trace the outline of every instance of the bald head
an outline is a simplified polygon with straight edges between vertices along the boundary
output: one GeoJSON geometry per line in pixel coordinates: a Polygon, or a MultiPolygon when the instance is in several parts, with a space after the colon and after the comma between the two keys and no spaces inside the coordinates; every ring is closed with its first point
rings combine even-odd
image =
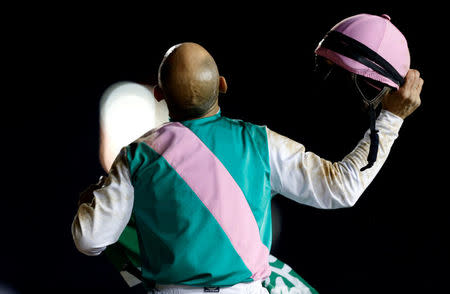
{"type": "Polygon", "coordinates": [[[201,46],[195,43],[181,43],[170,48],[165,55],[159,69],[158,76],[160,88],[168,105],[171,118],[178,120],[194,119],[204,116],[216,108],[218,109],[218,97],[221,84],[219,73],[215,62],[212,56],[201,46]]]}

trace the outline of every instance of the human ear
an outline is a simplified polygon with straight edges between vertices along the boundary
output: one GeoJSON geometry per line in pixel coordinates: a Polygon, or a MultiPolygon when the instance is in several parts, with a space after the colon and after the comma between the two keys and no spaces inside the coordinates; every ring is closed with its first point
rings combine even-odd
{"type": "Polygon", "coordinates": [[[219,92],[222,93],[226,93],[227,91],[227,87],[228,89],[227,83],[224,77],[222,76],[220,76],[219,79],[219,92]]]}
{"type": "Polygon", "coordinates": [[[160,101],[165,99],[164,94],[162,90],[159,86],[160,85],[156,85],[154,88],[153,93],[155,98],[159,103],[160,101]]]}

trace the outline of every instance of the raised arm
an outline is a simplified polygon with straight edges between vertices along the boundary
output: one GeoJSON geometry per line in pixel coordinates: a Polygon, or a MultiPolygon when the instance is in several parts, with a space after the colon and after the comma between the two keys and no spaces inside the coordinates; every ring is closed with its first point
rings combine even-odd
{"type": "Polygon", "coordinates": [[[364,171],[359,170],[367,164],[367,159],[370,143],[368,131],[353,151],[342,160],[334,163],[326,160],[311,152],[307,152],[302,144],[267,129],[268,135],[270,163],[271,169],[271,182],[273,193],[279,193],[297,202],[319,208],[331,209],[353,206],[374,178],[386,160],[404,119],[412,113],[420,104],[420,97],[423,81],[416,70],[410,70],[405,79],[405,84],[398,90],[387,95],[383,101],[383,108],[376,122],[376,127],[379,131],[380,145],[377,159],[374,166],[364,171]]]}

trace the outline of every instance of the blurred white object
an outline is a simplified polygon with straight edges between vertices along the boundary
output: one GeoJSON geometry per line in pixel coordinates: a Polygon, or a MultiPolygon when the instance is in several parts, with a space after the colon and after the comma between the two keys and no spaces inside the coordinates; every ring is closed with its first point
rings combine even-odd
{"type": "Polygon", "coordinates": [[[102,96],[100,102],[100,161],[105,171],[108,171],[112,163],[122,147],[127,145],[135,140],[148,131],[168,121],[169,121],[168,111],[166,102],[163,100],[159,102],[154,98],[153,91],[153,87],[131,82],[119,82],[108,87],[102,96]]]}

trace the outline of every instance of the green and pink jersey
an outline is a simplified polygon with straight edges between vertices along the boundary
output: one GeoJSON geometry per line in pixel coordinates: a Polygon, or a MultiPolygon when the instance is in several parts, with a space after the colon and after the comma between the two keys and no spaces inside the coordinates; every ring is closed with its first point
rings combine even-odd
{"type": "Polygon", "coordinates": [[[270,275],[268,261],[269,249],[271,245],[271,194],[269,156],[266,129],[262,127],[222,117],[218,115],[207,118],[182,122],[172,122],[150,132],[127,148],[127,156],[134,193],[134,214],[137,228],[140,238],[143,274],[144,278],[157,281],[161,283],[221,286],[264,279],[270,275]]]}
{"type": "Polygon", "coordinates": [[[281,194],[299,203],[325,209],[352,206],[371,182],[385,161],[402,123],[400,118],[387,111],[382,111],[376,122],[380,137],[380,145],[377,163],[371,168],[361,173],[360,168],[365,166],[369,145],[368,131],[352,152],[339,162],[331,163],[310,152],[301,144],[274,132],[266,127],[224,117],[219,113],[210,117],[180,122],[170,122],[150,131],[139,139],[123,149],[114,162],[105,185],[95,191],[92,203],[81,204],[72,226],[72,232],[77,249],[88,255],[97,255],[127,234],[126,227],[132,217],[137,234],[142,275],[145,281],[153,281],[159,284],[175,284],[195,286],[226,286],[267,279],[270,275],[269,256],[271,245],[271,198],[276,194],[281,194]]]}

